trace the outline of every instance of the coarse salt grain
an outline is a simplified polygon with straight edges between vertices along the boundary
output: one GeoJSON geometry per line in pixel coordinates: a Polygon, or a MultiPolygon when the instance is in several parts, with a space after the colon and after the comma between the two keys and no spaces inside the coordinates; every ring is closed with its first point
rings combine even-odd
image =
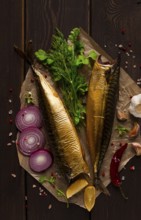
{"type": "Polygon", "coordinates": [[[121,44],[120,43],[118,47],[121,48],[124,46],[121,44]]]}
{"type": "Polygon", "coordinates": [[[32,188],[36,188],[37,186],[34,184],[33,183],[32,188]]]}
{"type": "Polygon", "coordinates": [[[11,146],[13,144],[11,143],[7,143],[7,146],[11,146]]]}
{"type": "Polygon", "coordinates": [[[44,191],[40,186],[39,188],[39,192],[43,192],[44,191]]]}
{"type": "Polygon", "coordinates": [[[11,172],[11,176],[14,178],[16,178],[16,174],[12,173],[11,172]]]}
{"type": "Polygon", "coordinates": [[[13,134],[11,131],[9,134],[9,136],[10,138],[13,134]]]}
{"type": "Polygon", "coordinates": [[[8,103],[12,103],[12,99],[7,100],[10,102],[8,103]]]}
{"type": "Polygon", "coordinates": [[[125,176],[122,176],[121,179],[123,182],[125,180],[125,176]]]}
{"type": "Polygon", "coordinates": [[[13,109],[9,110],[8,114],[10,115],[13,114],[13,110],[11,110],[13,109]]]}
{"type": "Polygon", "coordinates": [[[52,204],[49,204],[48,209],[51,209],[52,208],[52,204]]]}

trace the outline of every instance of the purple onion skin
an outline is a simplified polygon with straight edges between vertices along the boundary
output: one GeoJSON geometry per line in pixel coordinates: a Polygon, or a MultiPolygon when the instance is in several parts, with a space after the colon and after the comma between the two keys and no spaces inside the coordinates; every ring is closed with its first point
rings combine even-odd
{"type": "Polygon", "coordinates": [[[39,149],[44,147],[45,143],[45,137],[41,130],[38,130],[40,129],[33,127],[29,127],[31,128],[27,128],[20,133],[18,139],[18,147],[20,152],[24,155],[28,156],[32,154],[33,152],[38,150],[39,149]]]}
{"type": "Polygon", "coordinates": [[[39,173],[44,171],[46,170],[52,165],[53,161],[53,157],[52,155],[48,150],[44,149],[39,149],[41,150],[38,150],[31,154],[30,158],[29,159],[29,165],[32,171],[33,170],[35,172],[39,173]]]}
{"type": "Polygon", "coordinates": [[[29,127],[34,127],[41,128],[42,126],[43,121],[41,112],[40,111],[38,107],[34,105],[30,105],[32,106],[28,106],[23,108],[17,113],[15,121],[16,127],[21,131],[29,127]]]}

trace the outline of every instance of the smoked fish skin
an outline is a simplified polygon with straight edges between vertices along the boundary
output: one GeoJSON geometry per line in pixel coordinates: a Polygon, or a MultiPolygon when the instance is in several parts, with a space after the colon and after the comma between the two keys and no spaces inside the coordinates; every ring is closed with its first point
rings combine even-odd
{"type": "Polygon", "coordinates": [[[113,72],[111,72],[108,83],[108,91],[106,103],[105,110],[105,114],[103,131],[102,138],[101,147],[98,164],[98,176],[99,174],[103,160],[105,156],[107,149],[108,148],[112,132],[112,131],[114,120],[116,109],[116,104],[118,99],[119,93],[119,86],[120,68],[120,57],[118,57],[117,61],[114,67],[113,68],[113,72]]]}
{"type": "Polygon", "coordinates": [[[100,149],[101,145],[102,134],[104,122],[105,112],[106,99],[107,97],[108,85],[106,77],[107,72],[111,70],[111,68],[112,64],[104,64],[100,62],[97,60],[94,65],[91,76],[88,89],[88,93],[86,109],[86,127],[89,150],[94,171],[94,175],[95,174],[97,173],[97,166],[99,158],[100,149]]]}
{"type": "Polygon", "coordinates": [[[81,174],[88,174],[89,170],[87,165],[84,159],[82,149],[76,130],[68,113],[61,99],[56,91],[53,87],[45,78],[39,70],[33,67],[35,77],[37,78],[38,86],[41,94],[43,98],[43,103],[46,113],[47,117],[49,121],[49,125],[51,126],[51,130],[52,134],[51,135],[54,140],[53,152],[54,152],[56,158],[61,171],[66,176],[69,181],[81,174]]]}

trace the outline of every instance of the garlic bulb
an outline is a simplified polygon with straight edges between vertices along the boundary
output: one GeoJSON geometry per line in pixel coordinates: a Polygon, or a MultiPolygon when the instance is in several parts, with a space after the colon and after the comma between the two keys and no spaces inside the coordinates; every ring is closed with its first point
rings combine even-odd
{"type": "Polygon", "coordinates": [[[141,94],[137,94],[139,95],[136,95],[131,98],[131,102],[128,111],[129,109],[130,114],[131,114],[136,117],[139,118],[141,118],[141,94]]]}

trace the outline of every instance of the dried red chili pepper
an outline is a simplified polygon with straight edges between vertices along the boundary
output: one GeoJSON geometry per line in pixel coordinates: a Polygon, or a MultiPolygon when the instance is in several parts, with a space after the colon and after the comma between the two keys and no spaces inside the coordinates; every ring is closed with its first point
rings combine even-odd
{"type": "Polygon", "coordinates": [[[121,188],[122,181],[120,177],[119,170],[118,172],[119,168],[120,162],[123,154],[128,145],[126,142],[125,144],[121,145],[121,146],[114,154],[111,161],[110,168],[110,173],[111,181],[114,186],[119,187],[120,190],[122,195],[126,200],[127,198],[124,194],[121,188]]]}

